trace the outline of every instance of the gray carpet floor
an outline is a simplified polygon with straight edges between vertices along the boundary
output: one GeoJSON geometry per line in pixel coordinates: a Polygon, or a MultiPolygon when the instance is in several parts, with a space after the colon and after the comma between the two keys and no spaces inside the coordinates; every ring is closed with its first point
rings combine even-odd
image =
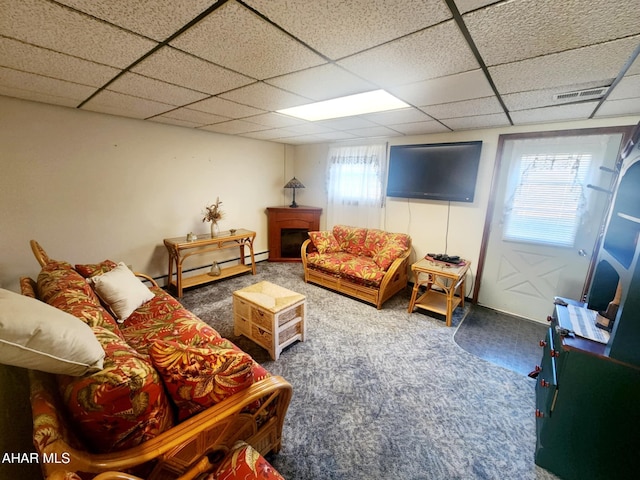
{"type": "Polygon", "coordinates": [[[408,314],[409,291],[400,293],[386,303],[382,310],[311,284],[304,284],[301,264],[258,263],[256,276],[244,275],[187,291],[182,300],[184,305],[263,364],[273,374],[281,375],[293,385],[294,393],[285,423],[282,451],[267,458],[288,480],[451,479],[556,479],[553,475],[534,465],[535,431],[534,381],[521,373],[485,360],[459,346],[453,338],[470,307],[456,310],[452,328],[446,327],[443,320],[420,313],[408,314]],[[232,292],[262,280],[267,280],[307,296],[307,341],[293,344],[274,363],[265,351],[249,340],[233,335],[232,292]]]}

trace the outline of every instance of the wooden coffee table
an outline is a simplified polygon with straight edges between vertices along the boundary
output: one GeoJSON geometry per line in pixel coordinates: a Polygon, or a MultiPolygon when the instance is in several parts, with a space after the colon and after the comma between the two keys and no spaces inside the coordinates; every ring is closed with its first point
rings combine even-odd
{"type": "Polygon", "coordinates": [[[234,335],[243,335],[269,351],[272,360],[277,360],[284,348],[297,341],[304,341],[306,333],[305,319],[306,297],[300,294],[269,282],[264,281],[233,292],[234,335]]]}
{"type": "Polygon", "coordinates": [[[446,316],[446,325],[451,326],[453,310],[459,305],[464,307],[465,285],[466,274],[470,267],[471,261],[464,260],[458,265],[450,264],[424,258],[410,266],[414,275],[414,285],[408,310],[411,314],[415,307],[441,314],[446,316]],[[420,286],[426,286],[426,292],[418,298],[420,286]],[[435,284],[441,291],[431,289],[435,284]],[[459,288],[459,296],[454,295],[459,288]]]}

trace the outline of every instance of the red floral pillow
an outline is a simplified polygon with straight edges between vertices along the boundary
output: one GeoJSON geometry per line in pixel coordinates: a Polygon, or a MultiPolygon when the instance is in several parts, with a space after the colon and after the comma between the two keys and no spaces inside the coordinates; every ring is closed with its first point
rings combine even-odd
{"type": "Polygon", "coordinates": [[[396,259],[404,253],[406,249],[405,247],[401,245],[396,243],[390,242],[383,247],[379,250],[373,255],[373,260],[381,269],[386,271],[396,259]]]}
{"type": "Polygon", "coordinates": [[[212,345],[205,348],[190,346],[171,341],[156,340],[149,349],[152,362],[163,379],[168,391],[179,410],[179,419],[183,420],[223,400],[228,397],[249,387],[254,382],[253,360],[249,355],[241,351],[223,348],[212,345]]]}
{"type": "Polygon", "coordinates": [[[340,245],[331,231],[315,231],[313,232],[307,232],[313,244],[320,254],[337,252],[341,251],[340,245]]]}
{"type": "Polygon", "coordinates": [[[342,250],[355,255],[363,255],[365,251],[365,242],[367,229],[358,227],[353,227],[341,225],[337,225],[333,227],[333,233],[342,250]]]}
{"type": "Polygon", "coordinates": [[[110,260],[106,260],[97,264],[76,264],[74,268],[81,275],[86,278],[89,278],[99,274],[107,273],[116,267],[118,267],[116,263],[110,260]]]}
{"type": "Polygon", "coordinates": [[[205,477],[205,480],[232,480],[236,479],[251,480],[285,480],[269,463],[261,454],[245,442],[240,441],[236,443],[215,472],[205,477]]]}

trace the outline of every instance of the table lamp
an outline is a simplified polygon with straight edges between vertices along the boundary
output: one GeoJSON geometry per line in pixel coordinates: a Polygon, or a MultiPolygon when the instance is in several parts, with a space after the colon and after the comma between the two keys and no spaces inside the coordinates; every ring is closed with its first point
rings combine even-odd
{"type": "Polygon", "coordinates": [[[291,204],[290,205],[291,208],[297,208],[298,206],[295,200],[295,194],[296,188],[305,188],[305,187],[295,176],[283,187],[286,188],[292,188],[293,190],[293,200],[291,204]]]}

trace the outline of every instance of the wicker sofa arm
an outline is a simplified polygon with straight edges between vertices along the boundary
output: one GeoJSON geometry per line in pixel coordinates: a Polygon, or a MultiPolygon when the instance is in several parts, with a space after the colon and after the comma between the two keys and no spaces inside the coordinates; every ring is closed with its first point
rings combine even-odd
{"type": "MultiPolygon", "coordinates": [[[[34,415],[34,424],[41,424],[45,416],[55,420],[49,425],[54,440],[46,445],[40,455],[44,458],[64,458],[66,463],[43,463],[43,470],[46,479],[66,478],[59,475],[65,472],[84,472],[93,474],[125,471],[152,461],[156,461],[154,470],[146,479],[165,478],[188,478],[187,472],[200,469],[196,466],[203,463],[207,456],[218,451],[226,453],[236,441],[242,439],[253,445],[263,456],[270,451],[272,436],[281,434],[285,415],[292,395],[292,386],[280,376],[272,376],[255,383],[245,390],[234,395],[166,431],[154,438],[132,448],[112,453],[95,454],[73,447],[60,414],[61,408],[56,393],[47,388],[46,373],[30,371],[32,398],[37,394],[46,400],[37,406],[38,415],[34,415]],[[245,413],[246,408],[260,400],[261,407],[253,413],[245,413]],[[272,414],[264,425],[260,423],[265,412],[272,410],[272,414]]],[[[279,450],[280,444],[279,440],[273,451],[279,450]]],[[[111,478],[136,478],[124,476],[111,478]]]]}

